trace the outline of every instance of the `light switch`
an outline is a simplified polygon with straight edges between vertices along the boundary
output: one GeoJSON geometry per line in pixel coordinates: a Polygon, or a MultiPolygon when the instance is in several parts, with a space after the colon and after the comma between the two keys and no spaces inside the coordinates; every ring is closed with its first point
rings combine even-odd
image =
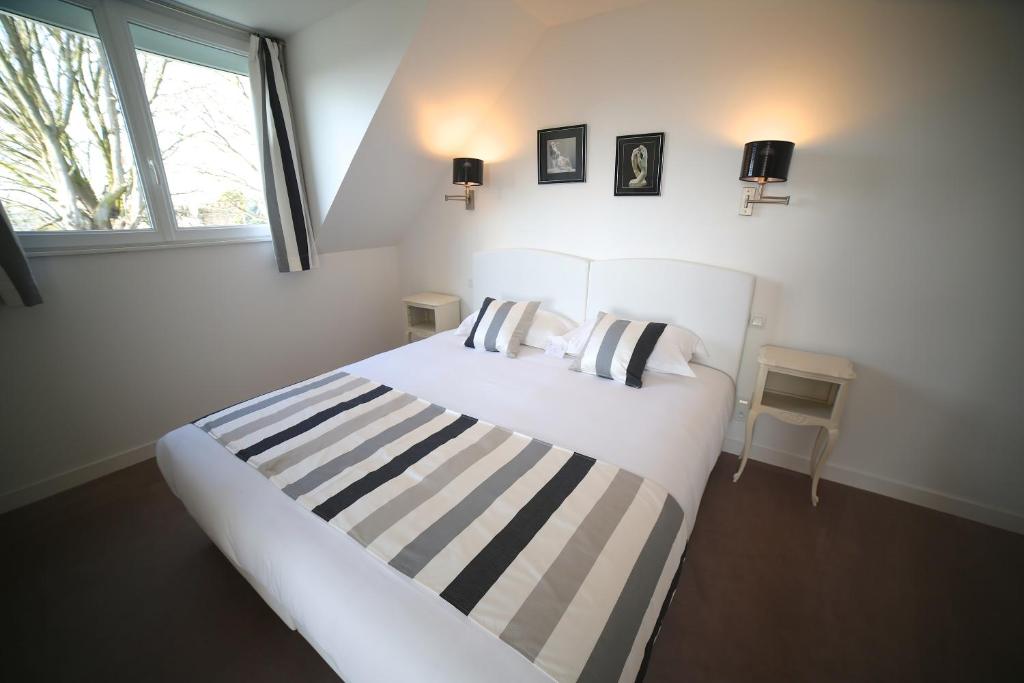
{"type": "Polygon", "coordinates": [[[763,315],[753,315],[750,320],[750,326],[756,328],[764,328],[766,324],[766,317],[763,315]]]}

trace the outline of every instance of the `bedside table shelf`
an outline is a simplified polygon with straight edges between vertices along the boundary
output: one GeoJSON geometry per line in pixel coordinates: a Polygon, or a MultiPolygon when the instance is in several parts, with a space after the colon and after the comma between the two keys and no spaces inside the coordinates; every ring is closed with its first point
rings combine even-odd
{"type": "Polygon", "coordinates": [[[460,300],[457,296],[428,292],[403,297],[406,313],[406,336],[409,343],[427,338],[439,332],[456,328],[460,321],[460,300]]]}
{"type": "Polygon", "coordinates": [[[432,323],[431,325],[422,324],[422,325],[407,326],[407,341],[410,342],[422,340],[434,335],[436,331],[432,323]]]}
{"type": "Polygon", "coordinates": [[[815,400],[811,398],[796,396],[765,391],[761,399],[762,406],[789,413],[796,413],[803,414],[820,419],[830,420],[834,405],[815,400]]]}
{"type": "Polygon", "coordinates": [[[819,499],[816,493],[821,471],[835,446],[839,433],[839,425],[845,403],[848,384],[855,376],[852,363],[846,358],[765,345],[761,350],[758,358],[760,369],[746,424],[746,435],[739,468],[733,479],[735,483],[741,476],[749,456],[754,427],[759,416],[764,413],[791,425],[817,427],[818,433],[810,459],[810,473],[812,478],[811,495],[812,504],[817,505],[819,499]]]}

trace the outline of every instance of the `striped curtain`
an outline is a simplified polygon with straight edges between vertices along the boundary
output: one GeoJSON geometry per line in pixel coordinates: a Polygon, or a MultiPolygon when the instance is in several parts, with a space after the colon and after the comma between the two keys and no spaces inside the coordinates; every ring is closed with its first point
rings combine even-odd
{"type": "Polygon", "coordinates": [[[0,205],[0,305],[17,306],[33,306],[43,302],[24,253],[14,234],[12,226],[1,203],[0,205]]]}
{"type": "Polygon", "coordinates": [[[268,216],[279,270],[285,272],[308,270],[318,266],[318,259],[293,126],[283,58],[283,43],[274,39],[253,34],[250,43],[250,78],[256,117],[268,216]]]}

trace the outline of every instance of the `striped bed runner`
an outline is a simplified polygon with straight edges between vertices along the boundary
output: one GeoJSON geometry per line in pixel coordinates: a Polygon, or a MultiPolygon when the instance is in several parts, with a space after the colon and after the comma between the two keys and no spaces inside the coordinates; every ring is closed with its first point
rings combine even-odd
{"type": "Polygon", "coordinates": [[[198,420],[194,423],[301,505],[363,545],[373,555],[436,594],[517,651],[556,681],[633,681],[641,676],[664,609],[674,589],[684,545],[683,510],[662,487],[623,469],[444,408],[382,384],[338,370],[250,400],[198,420]]]}

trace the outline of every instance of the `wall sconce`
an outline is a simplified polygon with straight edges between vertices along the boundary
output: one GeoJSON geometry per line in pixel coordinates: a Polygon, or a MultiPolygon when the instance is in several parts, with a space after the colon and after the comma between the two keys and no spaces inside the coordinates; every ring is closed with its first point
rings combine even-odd
{"type": "Polygon", "coordinates": [[[745,144],[741,172],[739,178],[742,181],[758,183],[757,187],[744,187],[742,197],[742,204],[738,214],[746,216],[752,215],[753,204],[789,204],[790,196],[769,196],[764,194],[766,183],[783,182],[787,180],[789,167],[795,145],[791,142],[774,140],[752,141],[745,144]]]}
{"type": "Polygon", "coordinates": [[[483,160],[472,158],[454,158],[453,163],[453,184],[463,185],[465,194],[449,195],[444,196],[445,201],[464,201],[466,210],[473,210],[475,205],[474,192],[470,186],[482,186],[483,176],[483,160]]]}

